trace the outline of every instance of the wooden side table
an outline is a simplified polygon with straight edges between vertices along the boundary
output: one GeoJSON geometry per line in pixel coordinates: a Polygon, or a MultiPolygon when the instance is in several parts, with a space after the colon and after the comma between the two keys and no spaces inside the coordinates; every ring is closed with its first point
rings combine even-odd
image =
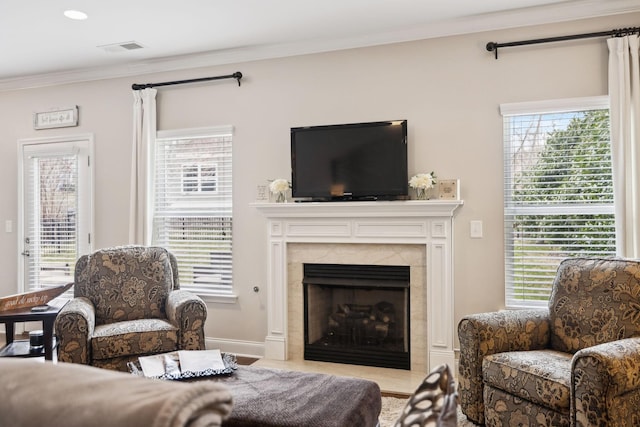
{"type": "Polygon", "coordinates": [[[14,341],[14,324],[18,322],[41,321],[43,325],[44,353],[45,360],[52,360],[53,356],[53,350],[55,346],[54,341],[53,329],[56,316],[68,301],[65,299],[54,299],[48,303],[49,309],[45,311],[35,312],[29,308],[0,312],[0,323],[5,323],[6,341],[7,344],[0,350],[0,357],[35,357],[42,356],[42,351],[38,352],[34,352],[30,351],[30,347],[29,340],[20,340],[14,341]]]}

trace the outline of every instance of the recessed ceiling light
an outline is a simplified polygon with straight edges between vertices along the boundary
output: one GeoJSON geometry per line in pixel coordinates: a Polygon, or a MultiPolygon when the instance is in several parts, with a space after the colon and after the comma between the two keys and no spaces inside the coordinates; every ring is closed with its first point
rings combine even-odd
{"type": "Polygon", "coordinates": [[[81,11],[75,10],[67,10],[63,13],[67,18],[75,20],[84,20],[88,18],[87,14],[81,11]]]}

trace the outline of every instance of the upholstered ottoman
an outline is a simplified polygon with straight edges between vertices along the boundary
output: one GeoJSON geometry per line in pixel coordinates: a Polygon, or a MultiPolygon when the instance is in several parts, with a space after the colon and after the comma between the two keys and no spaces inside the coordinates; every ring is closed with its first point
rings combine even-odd
{"type": "Polygon", "coordinates": [[[223,383],[233,396],[233,409],[230,417],[224,422],[222,426],[301,427],[376,427],[381,409],[381,393],[377,383],[367,380],[322,374],[306,373],[249,366],[240,366],[232,375],[216,377],[210,380],[223,383]]]}

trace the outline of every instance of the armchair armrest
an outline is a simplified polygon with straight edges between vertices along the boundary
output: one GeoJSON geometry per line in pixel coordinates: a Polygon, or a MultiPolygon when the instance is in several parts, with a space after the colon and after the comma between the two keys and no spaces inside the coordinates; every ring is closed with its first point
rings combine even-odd
{"type": "Polygon", "coordinates": [[[62,362],[89,364],[91,357],[90,353],[91,349],[90,342],[95,326],[95,309],[90,300],[84,297],[76,297],[64,306],[56,318],[54,326],[59,343],[58,352],[58,360],[62,362]]]}
{"type": "Polygon", "coordinates": [[[477,423],[484,424],[483,384],[482,375],[482,359],[487,355],[509,351],[521,351],[548,348],[550,337],[550,322],[547,308],[536,310],[527,310],[505,311],[470,315],[463,318],[458,325],[458,334],[460,342],[459,376],[459,392],[461,407],[468,418],[477,423]]]}
{"type": "Polygon", "coordinates": [[[574,356],[572,362],[572,370],[571,393],[573,397],[571,401],[571,413],[572,425],[590,426],[609,425],[640,425],[640,417],[637,410],[640,401],[640,337],[635,337],[610,342],[586,348],[577,352],[574,356]]]}
{"type": "Polygon", "coordinates": [[[174,290],[168,294],[166,305],[166,312],[168,320],[178,328],[178,345],[180,349],[191,350],[205,350],[204,324],[207,316],[207,309],[203,300],[198,296],[186,290],[174,290]]]}

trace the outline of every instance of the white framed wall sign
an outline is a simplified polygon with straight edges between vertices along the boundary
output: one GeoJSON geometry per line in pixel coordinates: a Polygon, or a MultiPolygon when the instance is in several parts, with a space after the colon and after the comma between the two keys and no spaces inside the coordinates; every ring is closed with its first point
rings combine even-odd
{"type": "Polygon", "coordinates": [[[43,112],[38,112],[34,113],[34,129],[38,130],[43,129],[65,127],[72,127],[78,125],[78,105],[72,107],[43,112]]]}

